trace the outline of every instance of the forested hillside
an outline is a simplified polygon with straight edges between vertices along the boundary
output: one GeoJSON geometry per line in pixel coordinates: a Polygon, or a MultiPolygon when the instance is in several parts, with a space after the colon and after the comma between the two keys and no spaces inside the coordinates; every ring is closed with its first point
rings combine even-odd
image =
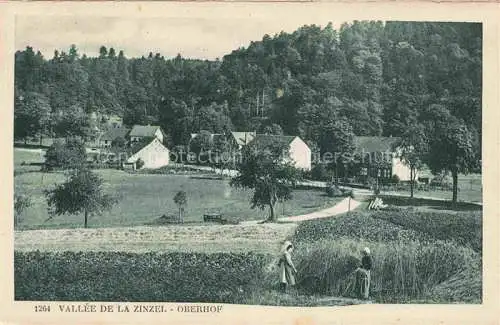
{"type": "Polygon", "coordinates": [[[225,130],[266,132],[299,135],[314,147],[325,149],[332,138],[351,134],[404,136],[405,132],[419,128],[428,136],[437,129],[435,124],[450,125],[480,141],[481,135],[482,42],[482,24],[401,22],[353,22],[336,30],[331,26],[303,26],[291,34],[282,32],[273,36],[268,35],[215,61],[183,59],[181,55],[168,59],[159,54],[150,53],[140,58],[128,58],[122,50],[101,47],[99,57],[88,57],[74,46],[54,53],[41,53],[30,47],[15,53],[15,137],[42,136],[88,135],[93,132],[91,113],[114,113],[123,117],[126,125],[152,123],[162,126],[170,138],[170,145],[185,144],[191,132],[202,130],[221,132],[225,130]]]}

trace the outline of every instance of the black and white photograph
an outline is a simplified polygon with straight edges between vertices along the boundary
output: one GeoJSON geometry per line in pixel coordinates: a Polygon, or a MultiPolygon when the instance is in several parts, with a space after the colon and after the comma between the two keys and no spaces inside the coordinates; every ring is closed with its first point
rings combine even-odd
{"type": "Polygon", "coordinates": [[[81,312],[73,302],[154,303],[155,312],[171,312],[164,303],[197,303],[201,313],[225,305],[344,308],[373,304],[479,305],[483,304],[483,176],[484,168],[483,87],[484,24],[480,21],[446,20],[353,19],[336,15],[307,15],[293,19],[210,16],[197,17],[91,16],[74,11],[60,15],[14,15],[12,151],[12,166],[13,299],[17,302],[60,302],[56,307],[81,312]]]}

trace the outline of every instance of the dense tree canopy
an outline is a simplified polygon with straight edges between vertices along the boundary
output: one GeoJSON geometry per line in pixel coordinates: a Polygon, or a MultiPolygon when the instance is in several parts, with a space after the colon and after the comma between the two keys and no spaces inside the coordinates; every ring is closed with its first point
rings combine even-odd
{"type": "Polygon", "coordinates": [[[98,57],[88,57],[72,45],[68,51],[56,51],[49,60],[31,47],[15,53],[15,133],[18,138],[37,135],[58,136],[90,136],[96,128],[86,117],[90,114],[119,114],[128,125],[152,123],[161,125],[175,146],[188,144],[190,133],[197,133],[201,130],[218,133],[230,130],[298,135],[312,145],[316,143],[321,151],[329,150],[325,136],[350,138],[350,134],[403,136],[410,126],[423,125],[428,139],[437,115],[445,111],[462,123],[468,132],[475,134],[481,141],[482,33],[481,24],[465,23],[390,22],[357,21],[335,30],[330,24],[323,28],[315,25],[304,26],[291,33],[268,35],[215,61],[186,59],[179,55],[170,59],[151,53],[139,58],[127,58],[124,52],[102,46],[98,57]]]}

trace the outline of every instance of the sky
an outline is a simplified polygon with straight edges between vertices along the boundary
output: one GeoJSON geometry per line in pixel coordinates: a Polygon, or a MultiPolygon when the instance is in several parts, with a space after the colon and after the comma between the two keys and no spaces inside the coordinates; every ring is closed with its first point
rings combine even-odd
{"type": "MultiPolygon", "coordinates": [[[[22,50],[31,45],[35,51],[39,50],[47,60],[52,57],[55,50],[63,50],[67,52],[71,44],[75,44],[81,54],[89,56],[96,56],[101,45],[114,48],[117,53],[123,49],[126,57],[134,57],[147,56],[150,52],[159,53],[167,58],[176,56],[179,52],[183,57],[191,58],[210,59],[220,58],[241,46],[246,47],[253,41],[261,40],[266,33],[272,36],[282,31],[292,32],[301,26],[314,23],[323,27],[330,21],[325,20],[319,21],[312,19],[306,20],[266,19],[250,17],[180,17],[154,18],[77,16],[73,15],[61,16],[16,16],[15,35],[15,50],[22,50]]],[[[334,24],[337,29],[341,24],[334,24]]]]}

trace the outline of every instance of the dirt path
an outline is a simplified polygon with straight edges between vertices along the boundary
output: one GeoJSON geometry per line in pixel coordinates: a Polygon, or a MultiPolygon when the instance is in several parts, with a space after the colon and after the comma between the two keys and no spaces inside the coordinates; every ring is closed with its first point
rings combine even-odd
{"type": "MultiPolygon", "coordinates": [[[[278,218],[278,222],[289,222],[293,223],[303,221],[317,219],[330,217],[342,214],[353,210],[357,208],[361,203],[353,199],[349,198],[345,198],[337,204],[335,206],[325,209],[302,215],[286,217],[278,218]]],[[[261,222],[261,220],[251,220],[249,221],[245,221],[240,224],[248,225],[257,224],[261,222]]]]}
{"type": "Polygon", "coordinates": [[[330,208],[303,215],[287,217],[278,219],[280,221],[298,222],[301,221],[316,219],[329,217],[345,213],[352,210],[356,209],[361,203],[353,199],[349,198],[345,198],[336,205],[330,208]]]}

